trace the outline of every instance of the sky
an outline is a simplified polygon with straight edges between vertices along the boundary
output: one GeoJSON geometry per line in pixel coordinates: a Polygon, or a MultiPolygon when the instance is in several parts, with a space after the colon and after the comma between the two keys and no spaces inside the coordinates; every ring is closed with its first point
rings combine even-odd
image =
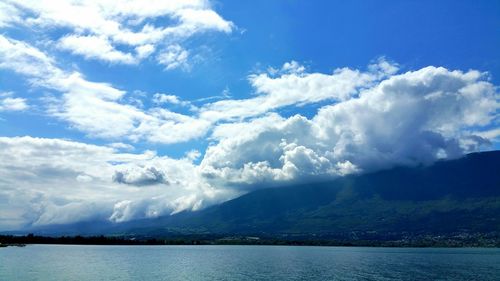
{"type": "Polygon", "coordinates": [[[364,173],[399,166],[429,165],[440,159],[454,159],[467,153],[500,149],[499,89],[500,81],[500,1],[314,1],[284,0],[267,1],[149,0],[0,0],[0,230],[20,229],[24,227],[98,220],[117,222],[168,215],[187,210],[196,211],[260,188],[334,179],[344,175],[364,173]]]}

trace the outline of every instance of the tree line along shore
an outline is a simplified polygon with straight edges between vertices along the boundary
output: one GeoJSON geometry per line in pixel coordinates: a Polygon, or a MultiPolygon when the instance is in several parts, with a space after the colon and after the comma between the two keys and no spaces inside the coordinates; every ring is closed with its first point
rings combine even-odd
{"type": "Polygon", "coordinates": [[[457,237],[427,236],[393,240],[348,240],[326,239],[312,239],[308,238],[296,239],[287,239],[267,237],[265,238],[249,236],[187,236],[160,238],[142,237],[108,236],[68,236],[52,237],[29,234],[24,236],[10,235],[0,235],[0,247],[15,246],[21,246],[33,244],[55,244],[78,245],[272,245],[295,246],[352,246],[375,247],[500,247],[500,237],[494,236],[470,235],[466,237],[461,236],[457,237]]]}

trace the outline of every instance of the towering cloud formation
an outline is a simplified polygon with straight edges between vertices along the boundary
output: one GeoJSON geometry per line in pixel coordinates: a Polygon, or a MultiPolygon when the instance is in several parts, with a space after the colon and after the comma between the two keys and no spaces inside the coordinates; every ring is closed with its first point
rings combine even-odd
{"type": "MultiPolygon", "coordinates": [[[[498,96],[493,85],[481,79],[484,75],[476,71],[462,72],[433,67],[427,67],[419,70],[392,76],[376,84],[363,89],[352,97],[320,108],[317,114],[311,120],[299,115],[285,119],[276,114],[272,114],[246,122],[218,125],[212,136],[220,142],[209,148],[200,166],[207,176],[240,183],[294,179],[309,175],[337,176],[358,171],[369,171],[399,165],[427,164],[441,158],[455,158],[466,152],[474,151],[489,141],[471,132],[475,128],[486,126],[498,118],[498,96]]],[[[321,96],[324,90],[319,87],[315,90],[321,96]]],[[[271,79],[270,84],[277,83],[271,79]]]]}

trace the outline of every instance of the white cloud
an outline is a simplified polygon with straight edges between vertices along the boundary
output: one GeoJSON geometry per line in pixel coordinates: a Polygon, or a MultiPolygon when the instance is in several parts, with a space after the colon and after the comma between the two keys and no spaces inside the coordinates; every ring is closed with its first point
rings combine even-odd
{"type": "MultiPolygon", "coordinates": [[[[132,64],[136,63],[152,54],[159,45],[177,45],[193,35],[211,31],[230,33],[233,29],[233,23],[225,20],[211,8],[210,3],[205,0],[147,1],[137,0],[123,0],[113,1],[99,0],[83,1],[67,0],[63,1],[41,0],[6,0],[5,4],[0,2],[0,27],[16,26],[20,28],[28,28],[33,32],[41,33],[44,37],[57,43],[60,48],[89,59],[98,59],[106,62],[132,64]],[[44,33],[48,28],[59,30],[62,37],[54,36],[54,33],[44,33]],[[119,51],[120,47],[124,50],[119,51]]],[[[168,70],[175,67],[166,65],[168,70]]],[[[188,53],[184,50],[181,56],[188,53]]]]}
{"type": "Polygon", "coordinates": [[[113,181],[118,183],[127,184],[138,186],[160,184],[169,184],[164,173],[151,166],[147,167],[134,166],[133,168],[120,171],[115,171],[113,177],[113,181]]]}
{"type": "Polygon", "coordinates": [[[236,192],[222,188],[215,188],[206,183],[189,159],[174,159],[158,156],[150,150],[140,154],[121,153],[112,148],[56,139],[49,139],[26,137],[0,137],[0,173],[2,177],[0,181],[0,229],[16,228],[24,224],[31,224],[35,225],[72,222],[81,220],[104,219],[119,221],[156,216],[186,209],[195,209],[237,196],[236,192]]]}
{"type": "MultiPolygon", "coordinates": [[[[206,29],[212,29],[225,32],[227,33],[231,32],[233,28],[233,23],[223,20],[215,11],[207,9],[182,9],[178,11],[177,15],[183,25],[183,28],[191,31],[192,32],[199,29],[203,30],[206,29]]],[[[205,3],[207,2],[203,1],[205,3]]]]}
{"type": "Polygon", "coordinates": [[[90,176],[83,174],[81,174],[77,176],[76,179],[79,182],[87,183],[92,182],[93,178],[90,176]]]}
{"type": "MultiPolygon", "coordinates": [[[[68,50],[75,54],[81,55],[88,59],[92,58],[115,63],[133,64],[138,61],[130,53],[126,53],[116,50],[111,44],[107,38],[96,36],[86,36],[70,35],[62,38],[59,41],[58,47],[62,49],[68,50]]],[[[139,48],[140,56],[143,57],[148,53],[153,51],[141,45],[139,48]]]]}
{"type": "Polygon", "coordinates": [[[197,150],[192,150],[188,151],[185,155],[185,158],[191,161],[195,161],[195,160],[199,159],[200,155],[201,157],[201,152],[197,150]]]}
{"type": "Polygon", "coordinates": [[[23,42],[6,38],[0,34],[0,68],[5,68],[27,76],[33,85],[55,90],[63,94],[59,97],[51,100],[48,112],[52,115],[68,122],[75,128],[95,137],[108,138],[115,138],[124,137],[134,141],[145,139],[152,142],[173,143],[185,141],[205,135],[210,127],[210,122],[193,117],[176,113],[160,108],[152,108],[146,111],[121,101],[126,92],[113,87],[109,84],[88,81],[78,72],[71,73],[58,68],[53,59],[49,57],[36,48],[23,42]]]}
{"type": "MultiPolygon", "coordinates": [[[[477,71],[462,72],[432,67],[394,76],[395,66],[381,60],[366,72],[344,68],[334,70],[332,74],[308,73],[294,61],[284,65],[279,76],[275,77],[264,74],[251,76],[250,80],[258,95],[247,99],[228,99],[206,104],[195,110],[193,115],[180,114],[163,108],[155,107],[144,109],[126,103],[122,100],[126,92],[118,89],[109,84],[88,81],[78,72],[67,72],[57,67],[53,59],[28,44],[0,36],[0,67],[10,69],[28,77],[33,85],[56,90],[63,94],[50,104],[49,114],[67,121],[75,128],[95,137],[108,138],[124,137],[132,141],[147,140],[151,142],[174,143],[191,140],[205,136],[213,126],[258,117],[287,106],[295,106],[326,101],[332,105],[323,107],[312,121],[320,120],[328,112],[343,111],[326,118],[338,118],[341,124],[353,123],[341,133],[340,141],[349,134],[361,138],[354,129],[362,122],[374,122],[365,130],[372,130],[391,114],[400,116],[394,119],[403,125],[423,114],[431,123],[450,118],[447,122],[431,124],[432,131],[447,138],[458,130],[460,126],[486,125],[496,117],[490,113],[498,107],[494,87],[477,71]],[[415,103],[404,110],[393,106],[400,103],[404,105],[415,103]],[[442,107],[443,101],[456,107],[442,107]],[[424,103],[429,107],[419,107],[424,103]],[[462,101],[470,103],[467,107],[462,101]],[[389,95],[392,90],[395,94],[389,95]],[[374,102],[375,97],[380,97],[374,102]]],[[[168,103],[186,106],[191,104],[173,95],[157,93],[152,97],[155,104],[168,103]]],[[[327,135],[332,133],[324,128],[318,134],[327,135]]],[[[332,130],[337,133],[343,127],[335,125],[332,130]]],[[[213,136],[219,134],[217,128],[213,136]]]]}
{"type": "Polygon", "coordinates": [[[493,129],[488,130],[484,131],[476,132],[474,134],[486,139],[493,141],[500,139],[500,128],[495,128],[493,129]]]}
{"type": "Polygon", "coordinates": [[[146,44],[136,47],[135,49],[138,58],[141,59],[145,58],[151,55],[155,50],[155,46],[151,44],[146,44]]]}
{"type": "Polygon", "coordinates": [[[20,74],[26,75],[30,77],[43,78],[47,78],[51,76],[59,76],[61,71],[54,66],[54,60],[39,50],[23,42],[10,39],[0,34],[0,68],[10,69],[20,74]]]}
{"type": "Polygon", "coordinates": [[[8,97],[6,98],[0,99],[0,111],[20,111],[25,110],[29,107],[26,103],[26,99],[22,98],[12,98],[8,97]]]}
{"type": "Polygon", "coordinates": [[[26,103],[26,99],[13,97],[13,93],[11,92],[7,92],[5,93],[0,93],[0,112],[3,111],[21,111],[25,110],[29,108],[28,104],[26,103]]]}
{"type": "MultiPolygon", "coordinates": [[[[304,66],[295,61],[291,61],[283,64],[281,71],[282,73],[299,74],[304,73],[306,69],[305,68],[304,66]]],[[[276,73],[276,71],[272,71],[275,73],[276,73]]]]}
{"type": "Polygon", "coordinates": [[[471,133],[473,128],[479,128],[490,125],[498,118],[499,96],[494,86],[485,79],[484,75],[476,71],[450,71],[444,68],[427,67],[419,70],[391,76],[380,82],[364,89],[357,96],[322,107],[311,120],[298,115],[286,119],[275,114],[243,122],[222,124],[215,128],[212,137],[219,142],[208,148],[200,166],[205,176],[213,181],[238,184],[252,184],[266,182],[284,181],[292,179],[306,180],[310,177],[333,177],[350,173],[371,171],[401,165],[427,164],[441,158],[454,158],[478,149],[489,141],[483,137],[497,135],[490,130],[483,133],[471,133]]]}
{"type": "Polygon", "coordinates": [[[189,64],[187,63],[189,52],[178,45],[170,45],[158,55],[157,59],[160,64],[165,65],[165,69],[168,70],[174,69],[176,68],[189,69],[189,64]]]}
{"type": "MultiPolygon", "coordinates": [[[[255,89],[258,95],[252,98],[238,100],[232,99],[223,100],[205,105],[201,110],[200,117],[208,120],[233,119],[238,119],[257,116],[283,107],[297,105],[302,105],[326,101],[335,102],[347,100],[358,94],[359,90],[369,86],[388,75],[393,74],[385,72],[387,69],[382,68],[370,67],[371,71],[363,72],[346,68],[335,69],[332,74],[312,73],[304,72],[306,68],[293,61],[283,65],[282,69],[277,72],[281,75],[276,77],[266,73],[255,75],[249,77],[250,82],[255,89]]],[[[385,61],[380,61],[379,64],[389,64],[385,61]]]]}
{"type": "Polygon", "coordinates": [[[134,147],[132,145],[124,143],[119,142],[115,142],[115,143],[108,144],[109,147],[119,150],[123,150],[128,151],[134,150],[134,147]]]}
{"type": "Polygon", "coordinates": [[[13,4],[4,2],[0,2],[0,27],[6,27],[11,26],[14,22],[18,22],[21,20],[20,16],[20,12],[13,4]]]}
{"type": "Polygon", "coordinates": [[[346,68],[335,70],[331,75],[301,72],[289,72],[291,68],[302,68],[296,63],[285,64],[282,76],[274,78],[264,74],[249,77],[250,81],[259,94],[255,97],[239,100],[228,99],[206,104],[199,108],[194,107],[187,101],[182,101],[177,96],[158,93],[152,99],[157,104],[167,102],[189,107],[196,115],[184,115],[162,108],[150,108],[146,110],[124,102],[122,99],[126,92],[118,89],[109,84],[88,81],[78,72],[70,73],[59,68],[53,60],[38,49],[23,42],[0,36],[0,67],[10,69],[28,77],[33,85],[53,89],[62,93],[61,97],[54,99],[50,106],[49,113],[70,123],[72,127],[95,137],[106,138],[116,138],[125,137],[132,141],[147,140],[151,142],[174,143],[187,141],[205,136],[216,122],[226,122],[259,116],[286,106],[299,105],[328,100],[341,101],[358,94],[359,90],[369,86],[388,74],[384,72],[363,72],[346,68]]]}
{"type": "MultiPolygon", "coordinates": [[[[423,114],[427,111],[427,118],[433,122],[452,116],[448,122],[434,124],[433,131],[448,138],[447,131],[455,132],[459,124],[470,126],[475,125],[485,125],[493,119],[491,113],[499,104],[493,97],[496,93],[491,84],[483,79],[480,73],[472,70],[466,73],[431,67],[400,75],[393,75],[394,67],[389,65],[384,61],[380,61],[367,72],[345,68],[335,70],[331,75],[288,70],[300,68],[297,64],[291,63],[285,68],[287,72],[275,78],[262,74],[251,77],[251,82],[259,94],[255,97],[238,100],[229,99],[206,104],[197,110],[197,115],[190,116],[177,113],[161,108],[152,108],[145,110],[120,102],[125,92],[105,83],[88,82],[80,73],[68,73],[57,67],[52,59],[33,47],[21,42],[0,36],[0,67],[7,68],[30,77],[32,84],[57,90],[64,94],[51,107],[51,114],[67,121],[76,128],[93,136],[108,138],[125,137],[133,141],[144,139],[152,142],[171,143],[186,141],[204,136],[214,124],[261,116],[271,111],[288,106],[327,101],[334,104],[323,108],[314,120],[319,120],[332,108],[346,112],[327,118],[340,118],[340,123],[353,122],[345,131],[354,134],[355,129],[366,115],[366,122],[377,122],[383,125],[382,119],[390,117],[384,108],[393,110],[395,114],[400,114],[399,123],[410,122],[409,118],[419,117],[410,114],[423,114]],[[416,104],[402,111],[392,107],[396,102],[405,105],[412,102],[416,104]],[[435,107],[444,99],[449,104],[456,104],[456,107],[435,107]],[[370,106],[365,104],[375,98],[383,96],[370,106]],[[461,101],[467,101],[472,104],[466,107],[461,101]],[[391,91],[396,91],[393,95],[383,94],[391,91]],[[418,107],[426,103],[430,107],[418,107]],[[490,97],[486,100],[485,93],[489,93],[490,97]],[[361,115],[356,119],[350,117],[361,115]]],[[[177,96],[157,93],[153,98],[156,103],[169,102],[175,104],[185,104],[177,96]]],[[[324,129],[319,134],[332,134],[324,129]]],[[[334,130],[341,130],[340,125],[335,125],[334,130]]]]}
{"type": "Polygon", "coordinates": [[[178,96],[174,95],[159,93],[157,93],[153,95],[153,102],[157,104],[161,104],[168,103],[173,104],[175,105],[184,103],[178,96]]]}

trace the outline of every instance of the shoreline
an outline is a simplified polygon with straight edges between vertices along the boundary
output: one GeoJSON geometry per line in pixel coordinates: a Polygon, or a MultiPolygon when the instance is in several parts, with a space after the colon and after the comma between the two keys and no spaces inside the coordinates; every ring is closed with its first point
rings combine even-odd
{"type": "Polygon", "coordinates": [[[27,245],[100,245],[132,246],[136,245],[167,246],[180,246],[184,245],[188,246],[205,245],[274,246],[309,246],[332,247],[363,247],[396,248],[500,248],[500,243],[498,239],[486,240],[457,240],[449,239],[437,240],[427,239],[405,240],[362,240],[308,239],[288,239],[266,238],[242,236],[234,237],[170,237],[160,238],[138,237],[112,236],[63,236],[57,237],[37,236],[31,234],[26,236],[0,235],[0,247],[23,247],[27,245]]]}
{"type": "Polygon", "coordinates": [[[377,246],[355,245],[321,245],[303,244],[299,245],[291,244],[290,245],[286,244],[215,244],[217,243],[211,244],[80,244],[50,243],[52,244],[44,243],[46,244],[38,243],[34,243],[30,244],[16,244],[6,245],[0,246],[0,248],[15,247],[23,247],[35,245],[41,245],[68,246],[167,246],[165,247],[172,246],[265,246],[288,247],[320,247],[343,248],[384,248],[391,249],[389,248],[410,249],[500,249],[500,247],[494,246],[462,246],[458,247],[440,246],[377,246]]]}

